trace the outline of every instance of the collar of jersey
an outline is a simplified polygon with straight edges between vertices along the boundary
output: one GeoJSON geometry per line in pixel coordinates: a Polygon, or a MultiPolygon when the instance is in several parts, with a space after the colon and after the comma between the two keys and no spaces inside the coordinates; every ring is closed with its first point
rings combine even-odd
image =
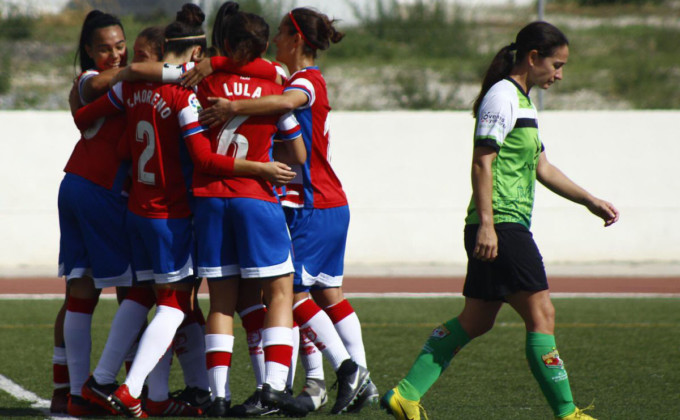
{"type": "Polygon", "coordinates": [[[290,77],[292,78],[295,74],[309,70],[319,70],[319,67],[317,66],[308,66],[310,67],[305,67],[297,71],[292,75],[290,77]]]}
{"type": "Polygon", "coordinates": [[[503,80],[506,80],[510,82],[526,97],[530,100],[530,98],[527,92],[525,92],[521,86],[512,78],[508,76],[503,80]]]}

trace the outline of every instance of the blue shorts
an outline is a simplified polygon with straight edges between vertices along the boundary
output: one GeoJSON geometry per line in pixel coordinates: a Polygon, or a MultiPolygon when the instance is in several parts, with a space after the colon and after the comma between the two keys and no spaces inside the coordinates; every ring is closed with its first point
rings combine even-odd
{"type": "Polygon", "coordinates": [[[131,286],[132,276],[130,248],[125,228],[125,220],[127,199],[120,194],[104,188],[80,176],[67,173],[61,182],[58,197],[58,206],[60,230],[59,276],[65,276],[67,280],[87,276],[93,278],[95,287],[100,288],[119,286],[131,286]]]}
{"type": "Polygon", "coordinates": [[[285,208],[286,219],[290,230],[293,244],[295,267],[294,287],[296,292],[307,292],[311,289],[318,289],[341,286],[343,281],[344,265],[344,258],[350,214],[348,205],[334,208],[322,209],[285,208]]]}
{"type": "Polygon", "coordinates": [[[195,248],[191,217],[184,218],[162,219],[149,218],[140,216],[128,211],[128,228],[133,254],[133,264],[138,282],[153,280],[157,284],[171,283],[186,279],[193,282],[194,266],[194,260],[193,253],[195,248]]]}
{"type": "Polygon", "coordinates": [[[256,199],[245,198],[196,197],[195,226],[198,248],[198,276],[210,279],[238,276],[245,278],[263,278],[287,275],[294,271],[291,253],[291,241],[282,208],[279,204],[256,199]]]}

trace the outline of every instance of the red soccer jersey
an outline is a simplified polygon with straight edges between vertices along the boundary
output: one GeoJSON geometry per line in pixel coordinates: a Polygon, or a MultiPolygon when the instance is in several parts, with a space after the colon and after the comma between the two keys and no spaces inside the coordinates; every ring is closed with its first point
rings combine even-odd
{"type": "Polygon", "coordinates": [[[282,204],[289,207],[320,208],[330,208],[343,206],[348,204],[347,199],[341,184],[330,163],[329,113],[331,109],[328,101],[326,83],[318,67],[308,67],[293,74],[287,82],[285,90],[298,90],[306,94],[308,98],[308,103],[294,111],[296,117],[299,122],[307,151],[307,160],[305,164],[294,169],[298,174],[294,180],[286,186],[286,195],[282,200],[282,204]]]}
{"type": "MultiPolygon", "coordinates": [[[[260,162],[270,162],[274,136],[285,141],[294,139],[300,135],[299,126],[292,113],[281,115],[251,116],[236,116],[222,126],[210,130],[211,149],[218,154],[260,162]]],[[[238,197],[253,198],[273,202],[279,202],[271,184],[258,177],[216,177],[198,171],[194,172],[193,191],[195,196],[210,197],[238,197]]],[[[255,98],[282,93],[283,87],[270,81],[224,73],[215,73],[199,83],[197,96],[202,103],[208,104],[207,97],[220,97],[234,100],[255,98]]]]}
{"type": "MultiPolygon", "coordinates": [[[[122,190],[123,181],[127,174],[123,167],[122,161],[116,153],[116,146],[125,128],[125,115],[121,114],[99,119],[87,130],[83,131],[80,139],[76,144],[64,170],[65,172],[78,175],[107,189],[112,189],[115,185],[117,190],[122,190]]],[[[77,80],[79,92],[87,78],[95,76],[100,72],[93,70],[89,70],[82,73],[77,80]]]]}
{"type": "Polygon", "coordinates": [[[198,123],[198,113],[200,105],[193,92],[177,85],[144,82],[132,83],[123,82],[115,85],[106,97],[101,98],[90,107],[80,110],[76,115],[76,123],[81,127],[96,111],[105,114],[125,111],[128,123],[125,134],[121,140],[118,150],[120,155],[129,157],[132,161],[132,184],[128,205],[129,210],[140,216],[151,218],[175,218],[186,217],[191,214],[189,203],[189,192],[191,173],[191,160],[183,141],[209,141],[203,135],[205,128],[198,123]]]}

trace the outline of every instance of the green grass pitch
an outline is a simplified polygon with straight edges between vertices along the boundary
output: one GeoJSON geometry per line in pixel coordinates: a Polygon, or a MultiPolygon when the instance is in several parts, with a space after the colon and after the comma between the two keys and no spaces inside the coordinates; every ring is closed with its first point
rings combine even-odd
{"type": "MultiPolygon", "coordinates": [[[[557,311],[556,341],[569,374],[576,403],[583,408],[594,400],[595,406],[592,415],[599,419],[633,420],[678,418],[680,411],[680,300],[675,298],[559,298],[553,300],[557,311]]],[[[422,400],[431,420],[552,419],[551,412],[531,375],[524,357],[524,329],[520,318],[508,307],[503,307],[494,330],[475,340],[456,356],[450,367],[422,400]]],[[[371,377],[382,393],[392,387],[404,376],[432,328],[458,314],[464,301],[458,298],[368,299],[350,299],[361,320],[371,377]]],[[[57,300],[3,300],[0,304],[0,373],[41,398],[49,399],[51,394],[51,364],[53,321],[61,302],[57,300]]],[[[242,328],[237,328],[231,385],[234,403],[240,402],[252,392],[254,384],[242,328]]],[[[117,304],[112,300],[101,300],[93,321],[93,368],[104,343],[117,304]]],[[[0,390],[0,418],[35,419],[46,417],[26,403],[0,390]]],[[[390,419],[377,408],[367,408],[357,415],[346,416],[355,419],[390,419]]],[[[183,388],[179,364],[174,361],[170,389],[183,388]]],[[[332,390],[327,408],[308,417],[327,417],[334,399],[332,390]]],[[[301,388],[303,372],[299,365],[295,393],[301,388]]],[[[328,386],[332,384],[334,376],[327,364],[326,370],[328,386]]],[[[202,308],[207,312],[208,303],[202,300],[202,308]]]]}

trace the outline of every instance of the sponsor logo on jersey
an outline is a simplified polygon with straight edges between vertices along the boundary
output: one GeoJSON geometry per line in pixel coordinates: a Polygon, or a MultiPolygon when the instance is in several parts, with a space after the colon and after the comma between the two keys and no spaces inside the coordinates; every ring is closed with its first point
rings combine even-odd
{"type": "Polygon", "coordinates": [[[504,128],[506,127],[505,117],[499,113],[495,113],[485,112],[479,119],[481,125],[491,126],[495,125],[499,125],[504,128]]]}

